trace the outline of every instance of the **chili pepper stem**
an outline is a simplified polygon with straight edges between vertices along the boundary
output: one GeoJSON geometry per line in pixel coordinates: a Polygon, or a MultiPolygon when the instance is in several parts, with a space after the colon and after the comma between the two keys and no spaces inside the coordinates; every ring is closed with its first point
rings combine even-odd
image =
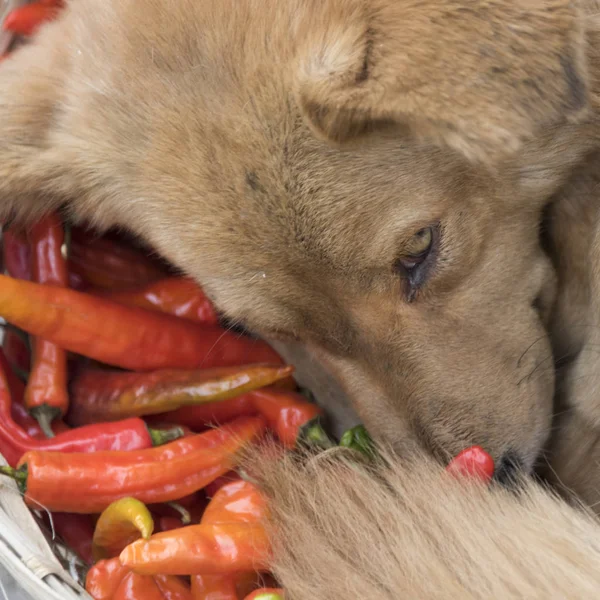
{"type": "Polygon", "coordinates": [[[311,448],[317,448],[328,449],[334,447],[335,445],[322,426],[320,417],[317,417],[307,422],[299,431],[297,442],[298,445],[305,445],[311,448]]]}
{"type": "Polygon", "coordinates": [[[361,453],[370,459],[375,458],[376,452],[373,441],[363,425],[358,425],[346,431],[341,437],[339,446],[349,448],[361,453]]]}
{"type": "Polygon", "coordinates": [[[0,466],[0,474],[5,475],[15,480],[19,487],[24,491],[27,481],[27,471],[23,469],[16,469],[9,466],[0,466]]]}
{"type": "Polygon", "coordinates": [[[33,407],[30,411],[31,416],[36,419],[42,431],[47,438],[50,439],[56,437],[52,429],[51,424],[54,419],[60,417],[61,413],[60,409],[44,404],[44,405],[33,407]]]}
{"type": "Polygon", "coordinates": [[[150,437],[152,441],[152,446],[160,446],[165,444],[176,440],[184,436],[185,432],[181,427],[176,427],[164,430],[160,430],[148,428],[148,432],[150,437]]]}
{"type": "Polygon", "coordinates": [[[186,509],[180,504],[176,502],[167,502],[166,504],[178,513],[179,513],[181,521],[183,525],[190,525],[192,520],[190,512],[186,509]]]}

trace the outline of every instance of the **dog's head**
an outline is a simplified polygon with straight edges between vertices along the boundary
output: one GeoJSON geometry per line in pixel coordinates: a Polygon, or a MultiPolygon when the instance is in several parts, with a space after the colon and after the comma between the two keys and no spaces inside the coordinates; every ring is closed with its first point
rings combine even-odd
{"type": "MultiPolygon", "coordinates": [[[[200,280],[224,314],[261,334],[301,340],[338,376],[370,431],[396,444],[415,437],[438,454],[451,453],[479,442],[498,459],[507,455],[530,468],[549,430],[553,381],[551,352],[542,319],[553,294],[552,271],[540,245],[538,232],[544,203],[584,148],[577,128],[589,105],[582,24],[570,0],[458,0],[417,2],[397,0],[281,0],[206,2],[147,2],[141,13],[132,2],[111,5],[109,16],[87,15],[85,6],[72,8],[89,27],[72,29],[89,50],[71,59],[91,83],[75,87],[94,132],[68,138],[69,152],[79,151],[81,137],[95,138],[79,159],[95,166],[94,191],[104,177],[111,196],[103,200],[104,211],[148,238],[162,253],[200,280]],[[112,18],[119,22],[112,44],[107,26],[100,37],[93,32],[112,18]]],[[[77,160],[70,160],[70,176],[77,178],[77,160]]],[[[90,181],[90,168],[79,179],[90,181]]]]}

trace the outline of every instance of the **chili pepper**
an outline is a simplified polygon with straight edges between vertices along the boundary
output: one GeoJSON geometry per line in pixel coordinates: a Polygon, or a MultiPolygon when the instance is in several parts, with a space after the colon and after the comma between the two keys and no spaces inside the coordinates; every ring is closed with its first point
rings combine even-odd
{"type": "Polygon", "coordinates": [[[40,2],[31,3],[23,5],[12,10],[6,17],[2,26],[4,30],[13,32],[18,35],[27,36],[33,35],[42,24],[55,18],[57,14],[57,8],[40,2]]]}
{"type": "Polygon", "coordinates": [[[27,334],[22,333],[10,326],[5,326],[4,338],[2,344],[6,356],[10,364],[20,375],[24,379],[27,377],[30,370],[30,350],[25,338],[27,338],[27,334]]]}
{"type": "Polygon", "coordinates": [[[277,435],[280,441],[287,447],[294,447],[301,427],[324,412],[317,405],[307,402],[301,394],[296,392],[289,392],[271,387],[254,391],[234,399],[216,404],[209,404],[190,407],[184,407],[164,415],[163,418],[186,425],[194,429],[205,427],[208,423],[225,422],[235,416],[244,415],[261,414],[267,421],[269,426],[277,435]]]}
{"type": "Polygon", "coordinates": [[[68,513],[51,513],[51,521],[47,518],[47,523],[64,542],[72,550],[85,562],[89,565],[93,565],[94,561],[92,551],[92,542],[94,530],[93,524],[89,515],[84,515],[68,513]]]}
{"type": "Polygon", "coordinates": [[[224,486],[230,483],[241,480],[240,475],[234,471],[230,471],[230,472],[218,478],[209,485],[205,487],[204,492],[208,498],[213,498],[218,491],[224,486]]]}
{"type": "Polygon", "coordinates": [[[266,501],[255,485],[242,479],[224,485],[215,495],[205,510],[201,524],[242,523],[248,523],[257,522],[266,518],[266,501]]]}
{"type": "Polygon", "coordinates": [[[242,339],[218,327],[206,327],[165,314],[124,306],[77,291],[23,281],[0,275],[0,315],[32,335],[41,336],[66,349],[108,364],[132,370],[152,370],[162,368],[206,368],[256,363],[282,364],[281,358],[265,342],[242,339]]]}
{"type": "Polygon", "coordinates": [[[283,589],[279,588],[262,588],[254,591],[246,596],[244,600],[284,600],[284,593],[283,589]]]}
{"type": "Polygon", "coordinates": [[[114,558],[107,560],[102,560],[91,567],[86,576],[85,589],[95,600],[112,600],[116,591],[123,580],[131,571],[121,564],[118,558],[114,558]]]}
{"type": "Polygon", "coordinates": [[[231,469],[236,455],[240,448],[263,433],[266,424],[259,418],[244,418],[232,423],[225,427],[196,436],[200,442],[194,442],[194,438],[185,438],[159,448],[124,452],[64,453],[31,451],[22,456],[17,469],[0,466],[0,472],[16,479],[28,505],[32,507],[43,506],[52,511],[83,513],[101,512],[111,503],[123,497],[133,496],[146,504],[169,502],[201,489],[216,478],[231,469]],[[167,461],[168,465],[160,463],[167,461]]]}
{"type": "Polygon", "coordinates": [[[238,593],[235,576],[221,575],[196,575],[191,577],[191,589],[193,600],[238,600],[238,593]]]}
{"type": "Polygon", "coordinates": [[[106,292],[101,290],[96,293],[119,303],[167,313],[181,318],[208,325],[217,325],[219,321],[215,308],[199,286],[191,279],[180,277],[169,277],[148,284],[143,287],[131,290],[106,292]]]}
{"type": "Polygon", "coordinates": [[[149,259],[140,252],[114,240],[95,237],[90,240],[90,234],[74,228],[71,243],[69,262],[70,271],[82,278],[87,283],[100,288],[114,291],[141,286],[165,277],[164,271],[160,269],[149,259]]]}
{"type": "Polygon", "coordinates": [[[93,536],[93,553],[96,560],[111,558],[119,555],[122,550],[130,543],[141,537],[146,540],[151,536],[154,529],[154,524],[151,513],[145,505],[134,497],[124,497],[110,504],[102,513],[97,521],[93,536]]]}
{"type": "Polygon", "coordinates": [[[479,446],[472,446],[462,451],[450,462],[446,468],[448,472],[456,475],[472,477],[479,479],[484,482],[490,481],[494,474],[495,466],[492,457],[479,446]]]}
{"type": "Polygon", "coordinates": [[[70,424],[79,425],[100,420],[108,421],[131,416],[140,416],[160,413],[183,406],[201,404],[227,399],[270,384],[274,381],[287,377],[294,369],[290,366],[251,365],[246,367],[225,367],[202,370],[163,370],[146,373],[111,371],[99,369],[86,369],[79,374],[72,385],[72,407],[69,417],[70,424]]]}
{"type": "Polygon", "coordinates": [[[122,563],[140,574],[155,574],[159,573],[175,575],[218,574],[228,574],[242,571],[267,570],[270,560],[270,548],[268,538],[262,523],[222,523],[193,525],[176,530],[155,534],[148,540],[138,540],[125,548],[119,557],[122,563]]]}
{"type": "Polygon", "coordinates": [[[5,269],[10,276],[18,279],[31,280],[31,251],[27,236],[11,228],[2,232],[3,256],[5,269]]]}
{"type": "MultiPolygon", "coordinates": [[[[32,366],[25,392],[25,404],[32,416],[38,420],[43,431],[50,437],[54,435],[49,424],[56,418],[62,417],[69,407],[69,399],[67,389],[67,357],[65,351],[55,344],[37,336],[33,342],[33,357],[32,366]]],[[[39,283],[63,287],[68,287],[68,274],[65,260],[60,251],[64,242],[64,233],[61,221],[56,214],[52,214],[42,219],[31,228],[29,235],[31,250],[31,264],[33,280],[39,283]]]]}
{"type": "Polygon", "coordinates": [[[163,516],[159,516],[157,520],[157,531],[159,532],[170,531],[176,529],[180,529],[183,525],[182,520],[174,517],[163,516]]]}
{"type": "MultiPolygon", "coordinates": [[[[189,586],[178,577],[167,575],[156,575],[154,578],[156,584],[162,594],[163,600],[194,600],[189,586]]],[[[212,599],[216,600],[220,599],[212,599]]]]}

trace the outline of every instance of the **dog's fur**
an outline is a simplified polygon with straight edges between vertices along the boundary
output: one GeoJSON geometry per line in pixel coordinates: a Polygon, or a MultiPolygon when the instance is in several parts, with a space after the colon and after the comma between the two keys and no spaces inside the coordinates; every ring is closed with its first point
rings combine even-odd
{"type": "MultiPolygon", "coordinates": [[[[580,263],[586,245],[574,241],[579,227],[592,240],[596,220],[594,171],[600,131],[600,41],[596,2],[560,0],[436,0],[73,0],[62,16],[0,67],[0,215],[25,221],[64,204],[74,219],[88,219],[99,227],[122,226],[145,238],[159,253],[200,281],[217,305],[230,318],[267,337],[297,341],[337,377],[370,431],[399,451],[419,446],[442,458],[476,442],[491,452],[501,469],[507,454],[530,471],[551,432],[554,379],[550,341],[574,358],[560,371],[559,393],[571,423],[584,422],[593,440],[600,418],[592,379],[577,387],[596,346],[595,274],[580,263]],[[422,286],[414,287],[401,266],[415,233],[426,226],[438,233],[422,286]],[[551,211],[552,264],[540,242],[539,225],[551,199],[551,211]]],[[[363,479],[364,516],[354,502],[353,484],[323,468],[323,480],[332,486],[316,503],[332,527],[339,524],[327,498],[342,502],[365,541],[365,556],[386,542],[381,561],[398,573],[364,577],[362,590],[368,597],[383,597],[396,587],[423,598],[444,595],[437,585],[463,586],[464,597],[485,597],[488,590],[519,598],[535,583],[550,597],[557,588],[524,577],[529,568],[509,571],[516,583],[491,570],[479,549],[498,557],[510,550],[476,526],[462,532],[444,521],[452,512],[459,524],[471,513],[497,535],[507,514],[526,524],[529,508],[539,539],[520,526],[511,541],[532,561],[522,563],[540,575],[536,556],[556,575],[592,546],[581,528],[597,526],[533,488],[520,498],[481,492],[475,501],[454,486],[435,494],[428,465],[422,479],[398,467],[393,484],[406,502],[395,507],[379,486],[370,493],[363,479]],[[368,524],[386,510],[398,524],[376,532],[368,524]],[[564,550],[541,548],[560,539],[571,540],[574,555],[564,550]],[[418,561],[429,561],[431,572],[418,584],[418,561]],[[427,535],[448,536],[448,545],[435,549],[427,535]],[[398,552],[404,535],[415,544],[414,554],[398,552]],[[541,533],[555,519],[557,540],[541,533]],[[461,571],[469,559],[481,579],[461,571]],[[439,498],[448,503],[448,512],[433,507],[439,498]],[[413,501],[424,513],[405,512],[413,501]]],[[[352,566],[344,556],[326,561],[326,544],[312,525],[305,537],[324,545],[298,558],[298,573],[327,573],[342,586],[352,566]]],[[[572,461],[581,445],[568,421],[558,441],[554,470],[564,485],[582,488],[572,461]]],[[[306,523],[308,505],[287,502],[296,480],[283,472],[274,505],[290,511],[280,530],[295,536],[294,523],[306,523]]],[[[313,597],[298,586],[290,561],[279,570],[295,598],[313,597]]],[[[569,585],[592,585],[573,568],[569,585]]],[[[515,558],[507,556],[502,564],[510,570],[515,558]]],[[[599,248],[587,255],[596,265],[599,248]]],[[[588,552],[590,570],[598,555],[588,552]]]]}

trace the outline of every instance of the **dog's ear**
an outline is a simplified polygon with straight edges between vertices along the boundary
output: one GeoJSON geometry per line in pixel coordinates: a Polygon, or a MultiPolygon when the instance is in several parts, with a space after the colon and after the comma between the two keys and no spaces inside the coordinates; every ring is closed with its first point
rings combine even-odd
{"type": "Polygon", "coordinates": [[[518,150],[523,142],[549,126],[583,116],[588,103],[588,96],[582,20],[575,2],[568,0],[430,0],[419,2],[404,0],[378,0],[366,1],[340,0],[338,5],[328,1],[325,15],[317,9],[314,23],[306,34],[307,44],[300,53],[297,94],[304,115],[311,127],[319,136],[340,143],[376,128],[379,124],[391,121],[407,128],[411,133],[454,147],[470,159],[491,162],[518,150]]]}

